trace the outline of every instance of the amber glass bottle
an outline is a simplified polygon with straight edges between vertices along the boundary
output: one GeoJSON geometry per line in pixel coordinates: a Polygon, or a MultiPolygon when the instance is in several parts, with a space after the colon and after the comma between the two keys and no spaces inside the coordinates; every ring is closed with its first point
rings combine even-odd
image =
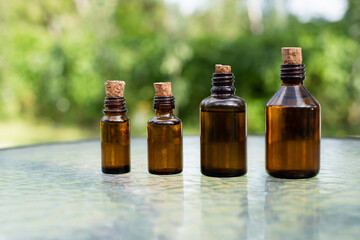
{"type": "Polygon", "coordinates": [[[171,94],[171,87],[170,83],[154,83],[156,94],[154,100],[154,108],[156,112],[154,117],[149,120],[147,124],[148,140],[148,169],[150,173],[160,175],[181,173],[183,169],[182,134],[182,121],[174,115],[173,110],[175,107],[175,98],[171,94]]]}
{"type": "Polygon", "coordinates": [[[201,170],[204,175],[216,177],[231,177],[244,175],[247,170],[247,163],[246,142],[247,138],[246,121],[246,104],[243,99],[235,95],[235,89],[233,85],[234,81],[234,77],[231,71],[231,67],[218,64],[215,69],[212,80],[211,96],[203,100],[200,107],[201,113],[201,170]]]}
{"type": "Polygon", "coordinates": [[[312,95],[307,90],[303,84],[305,77],[305,67],[302,63],[301,48],[282,48],[284,64],[281,65],[281,72],[280,76],[282,83],[280,88],[270,101],[266,104],[266,168],[268,173],[274,177],[285,178],[307,178],[316,176],[320,168],[320,105],[312,95]]]}
{"type": "Polygon", "coordinates": [[[107,90],[111,91],[117,87],[122,85],[122,93],[113,91],[112,93],[107,91],[107,96],[105,102],[104,116],[101,121],[100,128],[101,126],[101,146],[102,168],[102,173],[115,174],[126,173],[130,171],[130,122],[127,116],[127,111],[124,97],[123,96],[123,91],[125,83],[121,81],[107,81],[107,90]]]}

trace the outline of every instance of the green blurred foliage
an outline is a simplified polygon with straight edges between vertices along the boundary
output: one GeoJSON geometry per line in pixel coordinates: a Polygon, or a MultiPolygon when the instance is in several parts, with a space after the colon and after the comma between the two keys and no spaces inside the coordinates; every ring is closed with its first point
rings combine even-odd
{"type": "Polygon", "coordinates": [[[280,16],[270,7],[264,13],[262,20],[263,30],[257,34],[252,33],[245,1],[225,0],[220,6],[216,0],[210,1],[208,10],[199,11],[189,16],[181,15],[175,6],[168,6],[159,0],[108,1],[94,0],[37,0],[29,1],[14,0],[0,2],[0,107],[1,121],[18,120],[39,123],[44,122],[89,129],[97,132],[105,95],[103,83],[109,79],[117,79],[126,81],[125,93],[134,135],[145,134],[146,121],[153,115],[152,102],[154,93],[152,83],[158,81],[171,81],[176,99],[177,114],[183,121],[186,133],[197,133],[199,122],[199,103],[210,94],[211,78],[215,63],[230,64],[236,77],[237,94],[245,99],[248,104],[248,133],[264,134],[264,106],[280,86],[279,75],[281,60],[280,48],[284,46],[301,46],[307,70],[305,85],[322,106],[322,136],[339,136],[360,135],[360,2],[352,0],[347,15],[340,22],[331,23],[317,18],[305,24],[290,15],[280,16]]]}

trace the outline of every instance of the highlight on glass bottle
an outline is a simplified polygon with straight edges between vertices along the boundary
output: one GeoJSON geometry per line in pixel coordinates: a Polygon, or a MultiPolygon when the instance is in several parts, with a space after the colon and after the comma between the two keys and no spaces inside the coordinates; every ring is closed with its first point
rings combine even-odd
{"type": "Polygon", "coordinates": [[[310,94],[303,84],[305,77],[305,67],[302,63],[302,55],[301,48],[282,48],[283,63],[281,66],[281,72],[280,77],[282,84],[280,88],[277,92],[266,105],[266,169],[269,174],[275,177],[284,178],[307,178],[316,176],[319,172],[320,166],[320,106],[316,99],[310,94]]]}
{"type": "Polygon", "coordinates": [[[247,138],[246,109],[246,104],[243,99],[235,95],[234,80],[234,76],[231,72],[231,66],[216,64],[212,80],[211,96],[203,100],[200,107],[201,113],[201,171],[204,175],[216,177],[232,177],[244,175],[247,171],[247,154],[246,150],[247,138]]]}
{"type": "Polygon", "coordinates": [[[102,168],[102,173],[113,174],[117,174],[130,172],[130,121],[126,114],[127,112],[124,95],[125,81],[106,81],[105,85],[106,87],[105,109],[103,110],[104,114],[100,124],[101,130],[101,146],[102,168]]]}
{"type": "Polygon", "coordinates": [[[148,142],[148,169],[150,173],[160,175],[181,173],[183,169],[182,125],[181,120],[174,115],[173,110],[175,107],[175,99],[172,95],[170,82],[161,82],[153,84],[156,92],[154,99],[154,109],[156,112],[154,117],[149,120],[147,124],[148,142]]]}

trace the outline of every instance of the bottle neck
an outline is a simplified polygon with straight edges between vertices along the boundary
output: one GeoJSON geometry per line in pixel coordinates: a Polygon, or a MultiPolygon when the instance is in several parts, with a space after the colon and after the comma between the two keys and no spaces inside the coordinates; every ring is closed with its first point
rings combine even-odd
{"type": "Polygon", "coordinates": [[[125,98],[123,97],[112,98],[106,97],[104,102],[104,106],[105,108],[103,111],[104,115],[126,115],[127,110],[126,105],[125,98]]]}
{"type": "Polygon", "coordinates": [[[234,86],[234,75],[231,73],[215,73],[213,74],[212,83],[213,87],[211,89],[211,95],[214,96],[221,96],[225,97],[230,96],[234,96],[236,90],[234,86]]]}
{"type": "Polygon", "coordinates": [[[154,110],[156,111],[156,115],[157,117],[164,116],[168,116],[166,117],[173,116],[173,110],[175,107],[175,98],[172,96],[155,96],[154,99],[154,110]]]}
{"type": "Polygon", "coordinates": [[[303,64],[282,64],[281,67],[280,80],[281,78],[282,84],[283,86],[298,85],[302,85],[304,80],[305,80],[305,65],[303,64]]]}
{"type": "Polygon", "coordinates": [[[174,115],[172,108],[171,110],[156,110],[155,116],[159,118],[160,117],[173,117],[174,115]]]}

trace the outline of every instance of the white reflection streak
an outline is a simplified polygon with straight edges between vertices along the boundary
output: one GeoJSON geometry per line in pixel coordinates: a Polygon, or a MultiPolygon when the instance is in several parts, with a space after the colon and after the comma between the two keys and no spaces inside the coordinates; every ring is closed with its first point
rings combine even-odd
{"type": "MultiPolygon", "coordinates": [[[[275,9],[280,16],[286,15],[286,11],[295,16],[302,22],[307,22],[314,18],[322,18],[328,21],[333,22],[341,20],[344,16],[348,8],[348,0],[301,0],[303,1],[295,0],[275,0],[272,4],[275,9]],[[282,5],[286,5],[286,10],[282,9],[282,5]]],[[[265,3],[261,0],[246,0],[251,28],[252,34],[258,31],[262,31],[262,10],[265,3]]],[[[165,3],[169,5],[174,4],[178,5],[181,13],[184,15],[191,15],[197,10],[204,9],[214,1],[210,0],[164,0],[165,3]]]]}

